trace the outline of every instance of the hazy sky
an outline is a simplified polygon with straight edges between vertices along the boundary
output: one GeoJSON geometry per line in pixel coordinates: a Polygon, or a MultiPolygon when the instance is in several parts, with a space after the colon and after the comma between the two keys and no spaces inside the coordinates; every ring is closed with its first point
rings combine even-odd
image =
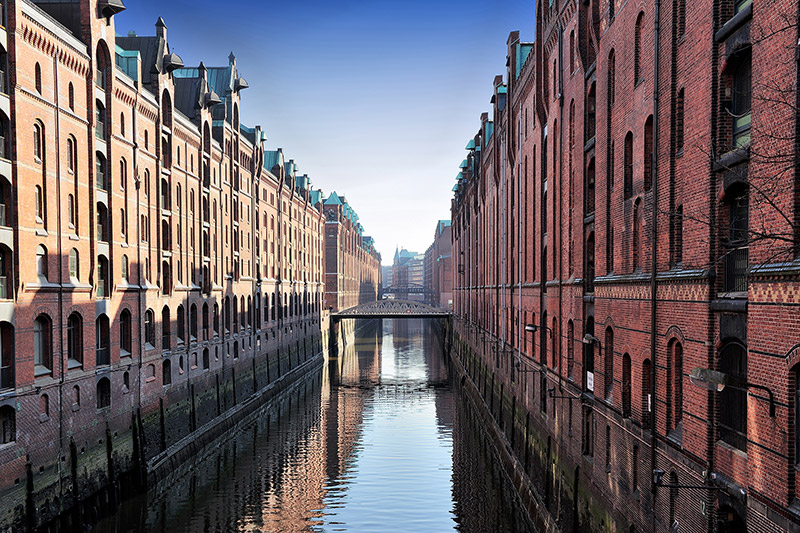
{"type": "Polygon", "coordinates": [[[127,10],[116,17],[116,31],[124,36],[131,29],[142,35],[154,35],[158,15],[165,19],[170,47],[191,67],[203,60],[207,66],[225,66],[230,50],[235,53],[240,71],[251,87],[242,93],[242,122],[248,126],[261,125],[268,134],[267,149],[283,148],[285,156],[296,161],[300,172],[309,174],[315,188],[344,194],[358,214],[366,234],[374,237],[385,264],[391,263],[396,245],[423,253],[432,240],[437,219],[450,219],[451,190],[468,141],[478,130],[480,113],[489,110],[493,77],[505,71],[506,40],[510,31],[520,30],[523,41],[534,38],[534,0],[403,0],[296,0],[292,1],[198,0],[127,0],[127,10]]]}

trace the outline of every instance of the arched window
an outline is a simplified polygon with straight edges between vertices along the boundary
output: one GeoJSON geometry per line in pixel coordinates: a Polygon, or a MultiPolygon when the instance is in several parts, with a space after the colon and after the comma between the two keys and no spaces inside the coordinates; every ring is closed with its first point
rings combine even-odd
{"type": "Polygon", "coordinates": [[[0,322],[0,390],[11,389],[15,387],[14,372],[15,340],[14,328],[9,322],[0,322]]]}
{"type": "Polygon", "coordinates": [[[106,113],[105,106],[98,99],[95,105],[95,132],[96,138],[102,140],[106,140],[106,121],[106,113]]]}
{"type": "Polygon", "coordinates": [[[77,164],[77,145],[76,141],[73,136],[70,135],[67,140],[67,166],[69,174],[74,174],[76,170],[77,164]]]}
{"type": "Polygon", "coordinates": [[[67,345],[68,365],[70,368],[80,366],[83,362],[82,319],[80,313],[74,312],[68,317],[67,326],[67,345]]]}
{"type": "Polygon", "coordinates": [[[99,150],[96,154],[96,188],[107,191],[109,190],[109,186],[107,177],[107,173],[106,158],[99,150]]]}
{"type": "Polygon", "coordinates": [[[107,298],[110,296],[111,288],[111,282],[109,274],[109,264],[108,260],[103,254],[98,257],[97,298],[107,298]]]}
{"type": "Polygon", "coordinates": [[[35,88],[38,93],[42,95],[42,76],[41,67],[38,61],[35,65],[35,88]]]}
{"type": "Polygon", "coordinates": [[[641,11],[637,18],[635,26],[634,45],[634,84],[636,85],[643,79],[641,69],[641,32],[644,15],[641,11]]]}
{"type": "Polygon", "coordinates": [[[151,309],[147,309],[145,313],[144,329],[145,337],[145,342],[148,349],[155,349],[155,326],[154,311],[151,309]]]}
{"type": "Polygon", "coordinates": [[[41,163],[43,161],[44,149],[44,129],[41,123],[37,121],[34,123],[33,140],[33,152],[34,158],[37,163],[41,163]]]}
{"type": "Polygon", "coordinates": [[[171,270],[170,265],[168,261],[162,261],[162,294],[167,295],[171,294],[172,285],[172,281],[171,270]]]}
{"type": "Polygon", "coordinates": [[[209,350],[208,348],[204,348],[202,357],[202,361],[203,369],[207,371],[210,367],[210,359],[209,350]]]}
{"type": "Polygon", "coordinates": [[[575,72],[575,34],[574,30],[570,32],[569,45],[569,73],[571,74],[575,72]]]}
{"type": "Polygon", "coordinates": [[[96,320],[96,334],[97,338],[96,351],[96,365],[101,366],[110,365],[110,324],[108,316],[102,313],[96,320]]]}
{"type": "Polygon", "coordinates": [[[567,326],[567,376],[570,381],[574,379],[573,373],[574,365],[574,345],[575,341],[574,336],[574,324],[572,320],[569,320],[567,326]]]}
{"type": "Polygon", "coordinates": [[[48,373],[52,372],[52,324],[51,320],[47,315],[41,314],[34,320],[34,357],[35,371],[36,375],[48,373]]]}
{"type": "Polygon", "coordinates": [[[78,281],[80,276],[79,267],[79,254],[76,248],[72,248],[69,253],[69,272],[70,278],[74,281],[78,281]]]}
{"type": "Polygon", "coordinates": [[[49,417],[49,398],[47,394],[42,394],[40,397],[40,420],[49,417]]]}
{"type": "Polygon", "coordinates": [[[128,309],[124,309],[120,315],[120,340],[121,356],[130,356],[132,353],[132,315],[128,309]]]}
{"type": "Polygon", "coordinates": [[[670,430],[679,431],[681,427],[683,408],[683,355],[682,344],[676,340],[672,340],[668,346],[668,356],[669,386],[668,391],[671,392],[671,404],[669,410],[669,414],[668,425],[670,430]]]}
{"type": "Polygon", "coordinates": [[[171,368],[171,362],[169,359],[165,359],[162,363],[162,382],[164,386],[170,385],[172,383],[171,368]]]}
{"type": "Polygon", "coordinates": [[[216,337],[219,333],[219,306],[216,302],[213,307],[213,332],[216,337]]]}
{"type": "Polygon", "coordinates": [[[127,255],[123,255],[121,262],[121,276],[123,281],[127,283],[129,280],[129,261],[127,255]]]}
{"type": "Polygon", "coordinates": [[[68,221],[69,227],[74,229],[76,226],[76,215],[75,198],[72,194],[68,194],[68,202],[67,209],[68,221]]]}
{"type": "Polygon", "coordinates": [[[604,356],[605,390],[605,396],[606,400],[612,403],[613,388],[614,382],[614,334],[612,326],[608,326],[605,331],[604,356]]]}
{"type": "Polygon", "coordinates": [[[48,274],[48,256],[47,249],[42,245],[38,245],[36,252],[36,265],[37,273],[40,282],[46,282],[48,274]]]}
{"type": "Polygon", "coordinates": [[[747,350],[740,342],[730,341],[725,344],[720,352],[719,365],[719,370],[727,375],[740,386],[727,386],[719,394],[719,436],[721,440],[743,451],[747,452],[747,391],[741,385],[747,383],[747,350]]]}
{"type": "Polygon", "coordinates": [[[171,327],[170,312],[169,307],[165,305],[162,310],[162,350],[169,350],[171,345],[171,327]]]}
{"type": "Polygon", "coordinates": [[[624,199],[628,199],[632,197],[633,191],[633,137],[631,132],[628,132],[625,138],[624,145],[624,161],[623,168],[624,176],[623,174],[624,184],[624,199]]]}
{"type": "Polygon", "coordinates": [[[237,296],[233,296],[232,309],[233,313],[232,320],[234,333],[238,332],[238,300],[237,296]]]}
{"type": "Polygon", "coordinates": [[[596,97],[595,84],[592,83],[587,94],[586,105],[586,122],[585,137],[587,142],[595,137],[596,121],[596,97]]]}
{"type": "Polygon", "coordinates": [[[11,443],[16,441],[16,411],[10,406],[7,405],[0,407],[0,445],[11,443]]]}
{"type": "Polygon", "coordinates": [[[614,107],[616,98],[615,91],[616,83],[615,60],[615,51],[612,49],[609,53],[608,59],[607,78],[607,97],[608,109],[610,110],[614,107]]]}
{"type": "Polygon", "coordinates": [[[586,173],[585,194],[585,213],[587,216],[593,214],[595,211],[596,188],[595,165],[594,159],[591,159],[588,164],[586,173]]]}
{"type": "Polygon", "coordinates": [[[625,353],[623,356],[622,377],[622,413],[623,417],[630,417],[631,413],[631,393],[632,389],[631,380],[632,379],[631,372],[631,359],[629,354],[625,353]]]}
{"type": "Polygon", "coordinates": [[[96,207],[97,215],[97,225],[96,223],[97,240],[101,242],[109,242],[109,225],[108,210],[103,202],[98,202],[96,207]]]}
{"type": "Polygon", "coordinates": [[[733,78],[732,82],[733,98],[731,114],[732,118],[733,148],[737,148],[749,145],[750,141],[751,119],[751,92],[752,88],[751,77],[752,73],[751,64],[751,57],[749,54],[738,60],[732,74],[733,78]]]}
{"type": "Polygon", "coordinates": [[[97,402],[97,410],[109,408],[111,404],[111,399],[110,382],[109,378],[105,377],[100,379],[97,383],[97,394],[96,398],[97,402]]]}
{"type": "MultiPolygon", "coordinates": [[[[794,388],[790,392],[790,403],[793,414],[792,416],[792,420],[794,424],[794,444],[795,444],[793,461],[796,467],[800,464],[800,364],[796,364],[791,370],[793,377],[794,388]]],[[[797,493],[797,488],[795,490],[797,493]]]]}
{"type": "Polygon", "coordinates": [[[74,92],[74,87],[72,83],[73,82],[70,82],[68,88],[68,103],[70,110],[74,111],[75,109],[74,92]]]}
{"type": "Polygon", "coordinates": [[[198,317],[197,308],[196,304],[192,304],[190,310],[190,337],[193,342],[197,340],[198,330],[198,317]]]}
{"type": "Polygon", "coordinates": [[[642,267],[642,251],[641,247],[642,233],[642,203],[640,198],[637,199],[634,205],[633,218],[632,258],[632,266],[634,270],[638,269],[642,267]]]}
{"type": "Polygon", "coordinates": [[[185,311],[183,306],[179,305],[177,309],[177,335],[178,343],[180,344],[185,342],[185,311]]]}
{"type": "Polygon", "coordinates": [[[161,105],[162,115],[162,122],[165,127],[170,128],[172,127],[172,108],[171,97],[169,91],[165,89],[162,93],[161,105]]]}
{"type": "Polygon", "coordinates": [[[684,149],[684,94],[685,96],[684,88],[681,88],[678,93],[675,104],[675,150],[676,154],[682,153],[684,149]]]}
{"type": "Polygon", "coordinates": [[[202,323],[203,336],[203,340],[208,340],[210,336],[209,333],[209,308],[207,303],[203,303],[202,317],[203,325],[202,323]]]}
{"type": "MultiPolygon", "coordinates": [[[[595,351],[595,345],[593,342],[587,343],[584,339],[583,348],[583,389],[590,392],[594,392],[594,373],[595,351]]],[[[590,316],[586,319],[585,328],[585,335],[594,335],[594,317],[590,316]]]]}
{"type": "Polygon", "coordinates": [[[653,116],[649,115],[646,121],[644,131],[644,143],[643,162],[644,174],[643,179],[645,191],[649,191],[652,186],[652,168],[654,155],[653,138],[653,116]]]}
{"type": "Polygon", "coordinates": [[[586,241],[586,246],[585,255],[586,259],[585,282],[586,292],[594,292],[595,268],[595,237],[593,232],[591,232],[586,241]]]}
{"type": "Polygon", "coordinates": [[[124,113],[120,113],[120,133],[122,137],[125,137],[125,118],[124,113]]]}
{"type": "Polygon", "coordinates": [[[645,359],[642,364],[641,410],[642,414],[641,424],[643,428],[648,429],[650,428],[650,419],[652,407],[652,365],[650,359],[645,359]]]}

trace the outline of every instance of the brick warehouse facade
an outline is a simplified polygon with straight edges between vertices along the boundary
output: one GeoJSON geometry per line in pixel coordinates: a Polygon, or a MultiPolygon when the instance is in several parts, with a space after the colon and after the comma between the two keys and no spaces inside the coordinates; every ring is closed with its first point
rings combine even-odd
{"type": "Polygon", "coordinates": [[[327,313],[322,311],[324,294],[323,196],[281,151],[264,150],[265,132],[239,122],[240,92],[248,88],[232,53],[226,66],[186,68],[170,49],[165,21],[158,19],[155,36],[115,36],[113,16],[124,8],[120,0],[77,0],[73,2],[14,0],[2,2],[0,125],[0,472],[0,528],[39,526],[74,508],[64,523],[72,527],[140,475],[176,463],[177,452],[220,427],[219,421],[253,404],[247,401],[299,374],[320,356],[327,313]]]}
{"type": "Polygon", "coordinates": [[[325,245],[325,289],[324,304],[325,308],[335,312],[353,307],[360,304],[377,300],[381,281],[381,257],[375,248],[373,237],[363,236],[363,228],[355,211],[344,196],[340,196],[333,192],[323,202],[325,225],[324,239],[325,245]]]}
{"type": "Polygon", "coordinates": [[[483,114],[478,134],[469,142],[452,203],[454,272],[455,349],[515,451],[540,504],[564,531],[800,531],[798,488],[800,393],[800,314],[797,297],[800,286],[800,169],[798,90],[800,8],[795,1],[704,0],[684,1],[555,0],[536,4],[536,42],[520,42],[517,31],[509,35],[507,73],[493,80],[492,115],[483,114]],[[717,370],[740,385],[718,392],[695,385],[689,377],[694,368],[717,370]],[[665,471],[661,483],[679,488],[659,487],[652,471],[665,471]]]}

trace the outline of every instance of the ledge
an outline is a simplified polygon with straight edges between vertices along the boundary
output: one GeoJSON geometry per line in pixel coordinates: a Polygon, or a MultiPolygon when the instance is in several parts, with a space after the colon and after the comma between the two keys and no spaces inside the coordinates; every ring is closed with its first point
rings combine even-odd
{"type": "Polygon", "coordinates": [[[776,263],[750,266],[749,277],[761,278],[772,277],[796,277],[800,276],[800,258],[790,262],[776,263]]]}
{"type": "Polygon", "coordinates": [[[747,146],[735,149],[725,154],[717,160],[716,160],[712,166],[712,171],[716,172],[730,169],[731,168],[742,163],[749,161],[750,157],[750,147],[748,144],[747,146]]]}
{"type": "Polygon", "coordinates": [[[752,18],[752,14],[753,4],[751,4],[730,19],[715,33],[714,38],[717,43],[722,42],[735,32],[735,31],[752,18]]]}

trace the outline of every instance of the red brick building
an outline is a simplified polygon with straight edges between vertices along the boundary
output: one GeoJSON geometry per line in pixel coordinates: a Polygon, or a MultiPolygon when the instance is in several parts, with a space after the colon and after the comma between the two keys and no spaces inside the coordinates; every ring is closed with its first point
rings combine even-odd
{"type": "Polygon", "coordinates": [[[334,311],[347,309],[363,303],[372,302],[377,300],[381,277],[380,255],[375,248],[373,238],[363,235],[363,228],[359,222],[359,217],[344,196],[340,196],[334,191],[323,202],[325,221],[325,295],[324,304],[325,308],[334,311]]]}
{"type": "Polygon", "coordinates": [[[452,205],[457,351],[504,428],[543,505],[564,530],[603,531],[792,531],[800,529],[797,470],[800,458],[798,427],[800,312],[796,304],[800,283],[800,180],[798,140],[798,57],[800,8],[795,1],[716,0],[626,3],[615,0],[537,2],[536,42],[521,43],[517,31],[509,35],[507,72],[493,81],[492,113],[482,115],[479,132],[470,140],[452,205]],[[730,381],[722,392],[710,391],[689,379],[694,369],[716,370],[730,381]],[[682,488],[658,487],[652,471],[664,471],[661,483],[682,488]]]}
{"type": "Polygon", "coordinates": [[[0,526],[44,524],[82,500],[97,505],[108,498],[108,489],[171,459],[176,450],[197,439],[221,417],[321,351],[320,314],[323,296],[322,196],[280,151],[264,151],[265,132],[240,121],[241,94],[248,86],[232,53],[223,66],[186,68],[170,48],[165,21],[158,19],[154,36],[115,37],[114,14],[125,8],[120,0],[41,1],[13,0],[2,3],[3,82],[0,97],[0,426],[0,526]]]}
{"type": "Polygon", "coordinates": [[[450,220],[439,220],[437,223],[433,242],[425,253],[425,287],[428,291],[431,298],[430,304],[444,308],[452,308],[453,302],[453,293],[452,234],[450,220]]]}

